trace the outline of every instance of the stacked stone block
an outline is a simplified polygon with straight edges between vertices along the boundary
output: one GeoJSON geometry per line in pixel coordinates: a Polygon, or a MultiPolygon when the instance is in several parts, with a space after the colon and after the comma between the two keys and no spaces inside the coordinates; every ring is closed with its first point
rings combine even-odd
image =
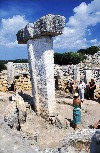
{"type": "Polygon", "coordinates": [[[16,76],[20,74],[29,74],[29,64],[27,63],[13,63],[14,71],[14,76],[16,76]]]}
{"type": "Polygon", "coordinates": [[[21,77],[20,75],[18,79],[15,79],[16,89],[18,91],[31,91],[32,89],[31,80],[30,82],[30,77],[28,76],[26,77],[22,75],[21,77]]]}
{"type": "Polygon", "coordinates": [[[0,73],[0,92],[4,92],[8,91],[8,87],[7,76],[7,72],[8,71],[4,70],[0,73]]]}
{"type": "Polygon", "coordinates": [[[26,28],[19,30],[21,31],[18,31],[17,35],[17,39],[19,44],[26,44],[28,40],[34,39],[42,36],[50,36],[52,37],[57,36],[62,34],[62,29],[64,28],[65,24],[65,17],[59,15],[55,15],[49,14],[45,16],[44,16],[35,22],[33,23],[29,23],[29,24],[24,27],[26,28]]]}

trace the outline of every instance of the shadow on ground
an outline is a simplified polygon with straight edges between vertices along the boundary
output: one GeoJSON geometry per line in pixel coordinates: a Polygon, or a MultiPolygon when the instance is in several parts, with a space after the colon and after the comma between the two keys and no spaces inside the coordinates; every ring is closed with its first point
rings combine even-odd
{"type": "Polygon", "coordinates": [[[17,93],[23,98],[23,100],[29,104],[30,104],[30,105],[33,111],[34,109],[35,111],[35,107],[33,97],[28,94],[21,92],[17,93]]]}

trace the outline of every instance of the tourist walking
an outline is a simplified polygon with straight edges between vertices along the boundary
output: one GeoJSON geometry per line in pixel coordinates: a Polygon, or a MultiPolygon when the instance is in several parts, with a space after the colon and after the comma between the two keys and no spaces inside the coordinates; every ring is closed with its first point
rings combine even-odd
{"type": "Polygon", "coordinates": [[[79,86],[79,93],[81,101],[82,103],[84,101],[84,97],[86,85],[85,84],[81,79],[79,86]]]}
{"type": "Polygon", "coordinates": [[[74,129],[75,131],[78,127],[78,126],[81,122],[81,101],[80,101],[78,93],[75,93],[74,95],[73,104],[73,108],[74,106],[73,111],[73,119],[74,129]]]}

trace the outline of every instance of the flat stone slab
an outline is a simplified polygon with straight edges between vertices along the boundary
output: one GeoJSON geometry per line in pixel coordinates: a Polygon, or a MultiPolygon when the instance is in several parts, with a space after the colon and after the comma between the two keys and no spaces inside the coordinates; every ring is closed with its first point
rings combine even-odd
{"type": "Polygon", "coordinates": [[[64,16],[56,15],[49,14],[49,15],[44,16],[38,20],[36,22],[27,24],[24,29],[19,30],[17,34],[16,33],[18,43],[21,44],[26,44],[29,39],[34,39],[38,37],[45,36],[54,36],[61,35],[62,33],[62,31],[65,25],[65,18],[64,16]]]}

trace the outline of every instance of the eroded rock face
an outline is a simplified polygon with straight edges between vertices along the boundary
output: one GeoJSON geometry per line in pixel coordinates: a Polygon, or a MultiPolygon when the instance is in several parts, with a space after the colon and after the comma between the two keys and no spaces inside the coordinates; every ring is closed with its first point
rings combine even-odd
{"type": "Polygon", "coordinates": [[[4,113],[4,120],[7,124],[9,126],[12,128],[14,128],[20,130],[21,126],[21,124],[25,123],[26,119],[26,108],[23,98],[18,95],[14,96],[12,96],[12,100],[11,102],[7,107],[4,113]]]}
{"type": "Polygon", "coordinates": [[[41,36],[54,36],[61,35],[62,33],[62,31],[65,25],[65,17],[58,15],[54,15],[51,14],[44,16],[35,22],[33,23],[29,23],[28,26],[27,24],[25,28],[20,30],[21,31],[18,31],[17,35],[17,39],[19,44],[26,44],[29,39],[33,39],[41,36]]]}
{"type": "Polygon", "coordinates": [[[7,107],[4,113],[4,120],[7,124],[9,126],[12,128],[18,128],[18,116],[17,112],[16,103],[15,102],[11,102],[7,107]]]}
{"type": "Polygon", "coordinates": [[[76,153],[80,152],[85,153],[89,152],[94,153],[99,153],[100,149],[100,130],[88,129],[82,129],[84,130],[79,130],[66,136],[65,140],[63,142],[63,147],[61,148],[61,152],[64,148],[65,149],[64,153],[66,152],[69,153],[76,153]]]}

